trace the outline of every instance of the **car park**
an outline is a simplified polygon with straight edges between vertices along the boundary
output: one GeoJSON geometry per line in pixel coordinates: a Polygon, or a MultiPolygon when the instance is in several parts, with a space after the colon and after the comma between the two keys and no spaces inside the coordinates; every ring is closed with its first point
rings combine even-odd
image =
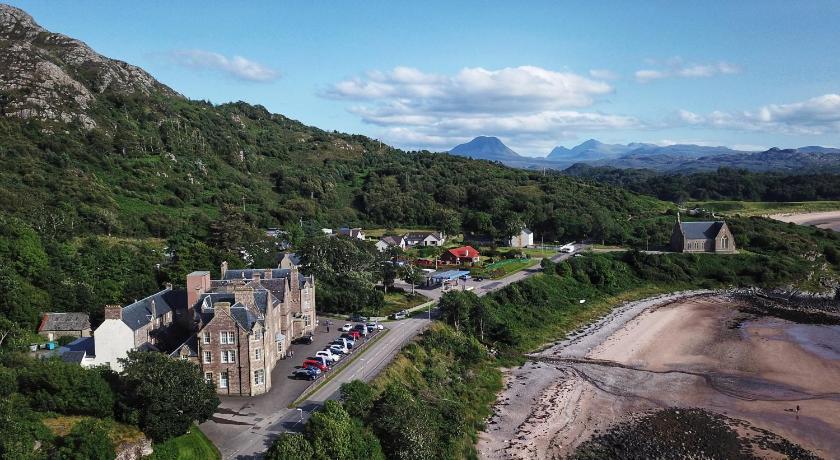
{"type": "Polygon", "coordinates": [[[339,329],[343,332],[349,332],[353,328],[352,324],[348,323],[346,324],[339,329]]]}
{"type": "Polygon", "coordinates": [[[308,371],[307,369],[298,369],[293,372],[292,377],[296,379],[305,380],[315,380],[317,377],[317,375],[308,371]]]}

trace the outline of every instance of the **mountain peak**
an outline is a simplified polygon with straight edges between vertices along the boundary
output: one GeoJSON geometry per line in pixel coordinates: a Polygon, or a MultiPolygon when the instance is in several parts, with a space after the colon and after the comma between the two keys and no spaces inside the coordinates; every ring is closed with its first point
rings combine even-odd
{"type": "Polygon", "coordinates": [[[0,69],[5,69],[0,75],[0,93],[5,99],[4,104],[0,109],[2,115],[53,122],[77,122],[88,129],[96,126],[96,122],[88,111],[99,95],[107,92],[121,94],[141,94],[162,93],[174,96],[178,94],[157,81],[149,74],[138,67],[120,61],[107,58],[97,53],[84,43],[61,34],[49,32],[38,24],[29,14],[15,7],[0,4],[0,69]]]}
{"type": "Polygon", "coordinates": [[[483,159],[501,161],[521,158],[520,155],[505,145],[501,140],[496,137],[490,136],[479,136],[466,143],[461,144],[451,149],[449,153],[461,156],[466,156],[478,159],[483,159]]]}

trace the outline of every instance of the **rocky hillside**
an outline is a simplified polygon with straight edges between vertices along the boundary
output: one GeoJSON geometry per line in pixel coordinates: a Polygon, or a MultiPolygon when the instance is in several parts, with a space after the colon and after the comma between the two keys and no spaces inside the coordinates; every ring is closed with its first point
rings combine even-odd
{"type": "Polygon", "coordinates": [[[0,110],[4,115],[48,121],[76,122],[89,129],[96,126],[96,122],[89,112],[98,95],[107,92],[126,94],[131,93],[177,95],[174,91],[158,82],[150,75],[138,67],[102,56],[82,42],[60,34],[50,32],[38,25],[29,14],[15,7],[0,4],[0,92],[0,110]]]}

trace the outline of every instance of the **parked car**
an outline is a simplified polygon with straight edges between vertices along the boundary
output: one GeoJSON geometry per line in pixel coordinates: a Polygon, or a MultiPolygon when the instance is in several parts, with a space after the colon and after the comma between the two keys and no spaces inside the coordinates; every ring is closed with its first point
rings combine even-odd
{"type": "Polygon", "coordinates": [[[367,327],[363,324],[357,324],[353,326],[353,330],[361,332],[363,336],[364,335],[367,334],[367,327]]]}
{"type": "Polygon", "coordinates": [[[350,331],[345,335],[348,335],[355,341],[359,340],[361,338],[361,334],[357,331],[353,330],[354,331],[350,331]]]}
{"type": "Polygon", "coordinates": [[[306,367],[314,367],[322,372],[328,370],[328,367],[319,360],[316,360],[308,359],[303,361],[303,366],[306,367]]]}
{"type": "Polygon", "coordinates": [[[313,343],[314,339],[312,335],[308,335],[300,337],[299,337],[293,340],[292,343],[295,344],[299,344],[308,345],[313,343]]]}
{"type": "Polygon", "coordinates": [[[358,314],[355,314],[350,317],[350,321],[357,322],[366,322],[367,320],[367,318],[358,314]]]}
{"type": "Polygon", "coordinates": [[[347,342],[348,348],[352,348],[352,346],[355,346],[355,340],[352,336],[351,333],[344,333],[338,338],[344,340],[347,342]]]}
{"type": "Polygon", "coordinates": [[[314,380],[317,378],[317,374],[313,373],[306,369],[297,369],[292,373],[293,378],[303,380],[314,380]]]}
{"type": "Polygon", "coordinates": [[[392,319],[398,320],[407,318],[407,312],[403,311],[399,311],[399,312],[394,313],[391,315],[392,319]]]}
{"type": "Polygon", "coordinates": [[[338,355],[329,350],[322,350],[320,351],[316,351],[315,353],[315,357],[318,358],[323,357],[333,363],[342,358],[338,355]]]}
{"type": "Polygon", "coordinates": [[[339,338],[332,342],[330,343],[334,344],[338,344],[343,346],[349,349],[353,348],[355,344],[355,341],[343,337],[339,337],[339,338]]]}
{"type": "Polygon", "coordinates": [[[346,354],[350,352],[347,348],[337,345],[330,345],[327,349],[332,352],[335,353],[342,354],[346,354]]]}
{"type": "Polygon", "coordinates": [[[328,368],[331,367],[332,363],[327,357],[323,356],[318,356],[314,357],[306,358],[308,359],[313,359],[320,362],[324,365],[328,367],[328,368]]]}
{"type": "Polygon", "coordinates": [[[346,324],[339,329],[343,332],[347,332],[351,330],[353,326],[349,323],[346,324]]]}

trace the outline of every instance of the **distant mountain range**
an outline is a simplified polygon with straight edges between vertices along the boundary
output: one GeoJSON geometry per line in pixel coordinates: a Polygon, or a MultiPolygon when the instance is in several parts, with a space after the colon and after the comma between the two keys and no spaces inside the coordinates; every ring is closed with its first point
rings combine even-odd
{"type": "Polygon", "coordinates": [[[514,167],[563,169],[577,163],[624,168],[642,168],[665,172],[687,172],[713,170],[723,167],[741,168],[756,171],[805,171],[840,172],[840,149],[817,146],[807,146],[794,149],[783,149],[773,148],[763,152],[733,150],[724,146],[703,146],[691,144],[679,144],[664,146],[646,143],[606,144],[594,139],[590,139],[572,148],[557,146],[545,157],[531,157],[519,155],[496,137],[480,136],[467,143],[456,146],[448,153],[478,159],[498,161],[514,167]]]}

